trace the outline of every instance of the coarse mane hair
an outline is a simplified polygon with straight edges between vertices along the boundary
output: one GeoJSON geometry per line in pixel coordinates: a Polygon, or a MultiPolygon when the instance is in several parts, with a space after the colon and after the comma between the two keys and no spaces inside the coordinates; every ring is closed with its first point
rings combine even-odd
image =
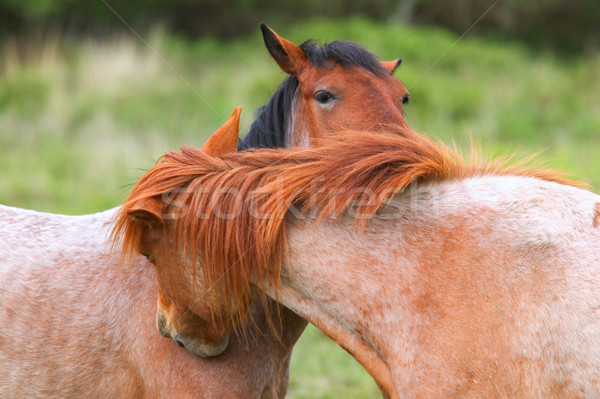
{"type": "MultiPolygon", "coordinates": [[[[181,152],[169,152],[142,177],[121,209],[113,231],[114,242],[122,242],[124,253],[130,253],[136,249],[143,230],[140,222],[128,217],[127,212],[138,201],[155,197],[164,198],[163,214],[176,221],[176,238],[190,255],[189,259],[198,261],[206,285],[219,293],[220,302],[207,300],[212,313],[225,312],[228,326],[235,327],[247,316],[252,298],[252,281],[273,284],[276,290],[280,270],[286,251],[285,216],[293,203],[303,210],[313,212],[317,219],[340,216],[351,206],[355,208],[355,217],[365,223],[390,199],[414,182],[429,183],[486,175],[508,175],[532,177],[575,186],[581,185],[567,180],[562,175],[547,169],[528,169],[522,165],[508,166],[506,161],[482,162],[473,154],[467,163],[457,150],[433,142],[424,136],[383,133],[345,132],[320,141],[320,147],[301,149],[257,149],[214,157],[192,148],[182,148],[181,152]]],[[[264,285],[259,292],[264,293],[264,285]]]]}
{"type": "MultiPolygon", "coordinates": [[[[290,122],[289,117],[292,113],[292,109],[294,105],[294,98],[299,85],[297,76],[289,76],[279,86],[266,105],[259,107],[256,112],[256,117],[245,137],[238,142],[238,150],[244,150],[250,148],[274,148],[285,147],[290,143],[286,143],[286,131],[290,122]]],[[[299,46],[305,53],[309,62],[317,68],[325,68],[329,62],[333,62],[345,68],[352,67],[359,67],[371,72],[378,76],[382,76],[390,73],[381,64],[375,55],[370,52],[360,44],[352,42],[339,40],[319,46],[315,40],[308,40],[299,46]]]]}

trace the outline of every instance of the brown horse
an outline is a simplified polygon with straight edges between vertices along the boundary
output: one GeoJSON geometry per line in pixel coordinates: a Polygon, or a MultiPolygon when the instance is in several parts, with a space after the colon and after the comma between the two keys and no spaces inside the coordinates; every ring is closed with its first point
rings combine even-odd
{"type": "Polygon", "coordinates": [[[403,114],[403,106],[408,102],[409,94],[403,83],[392,75],[402,60],[381,62],[371,53],[358,44],[345,41],[335,41],[319,47],[314,41],[308,41],[298,46],[283,38],[263,24],[261,26],[266,47],[281,69],[291,76],[284,80],[266,105],[259,110],[258,115],[249,132],[239,144],[239,149],[254,147],[275,147],[308,146],[316,139],[330,133],[349,128],[357,130],[384,130],[389,125],[407,127],[403,114]]]}
{"type": "Polygon", "coordinates": [[[230,329],[245,318],[255,295],[266,294],[306,318],[350,352],[376,380],[385,397],[529,397],[600,397],[600,229],[597,225],[600,196],[574,186],[550,171],[464,161],[454,151],[418,136],[347,133],[321,143],[324,147],[298,150],[260,150],[212,157],[192,148],[168,154],[140,180],[119,215],[116,234],[124,239],[125,252],[136,248],[148,254],[156,269],[159,283],[173,300],[196,312],[209,312],[217,323],[230,329]]]}

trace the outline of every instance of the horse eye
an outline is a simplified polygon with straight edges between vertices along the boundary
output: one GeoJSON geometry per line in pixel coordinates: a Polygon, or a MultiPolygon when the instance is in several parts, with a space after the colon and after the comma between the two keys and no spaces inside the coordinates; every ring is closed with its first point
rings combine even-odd
{"type": "Polygon", "coordinates": [[[405,105],[409,103],[409,96],[408,94],[402,97],[402,104],[405,105]]]}
{"type": "Polygon", "coordinates": [[[330,102],[335,99],[335,96],[331,93],[327,91],[319,91],[315,93],[315,100],[321,104],[326,104],[330,102]]]}

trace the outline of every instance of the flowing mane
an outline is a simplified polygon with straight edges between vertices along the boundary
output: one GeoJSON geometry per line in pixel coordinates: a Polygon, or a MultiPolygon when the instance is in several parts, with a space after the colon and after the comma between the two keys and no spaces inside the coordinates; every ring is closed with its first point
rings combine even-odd
{"type": "MultiPolygon", "coordinates": [[[[286,132],[290,123],[295,95],[299,85],[298,77],[289,75],[280,85],[267,103],[256,110],[256,117],[245,137],[238,142],[238,151],[250,148],[268,148],[285,147],[290,143],[286,143],[286,132]]],[[[352,67],[359,67],[367,70],[378,76],[382,76],[389,73],[381,64],[375,55],[370,52],[361,45],[353,42],[337,40],[319,47],[315,40],[308,40],[299,46],[305,53],[310,63],[317,68],[325,68],[328,62],[333,62],[345,68],[352,67]]]]}
{"type": "Polygon", "coordinates": [[[208,298],[208,304],[215,313],[224,306],[228,319],[222,321],[234,326],[247,315],[252,296],[252,281],[264,281],[276,287],[286,247],[285,216],[293,203],[303,210],[314,212],[317,218],[341,216],[350,206],[357,206],[355,217],[365,222],[395,195],[414,182],[429,183],[487,175],[525,176],[571,185],[579,185],[550,170],[527,169],[521,166],[507,166],[506,162],[483,163],[473,153],[466,163],[458,151],[416,135],[408,138],[398,134],[346,132],[321,141],[319,147],[303,149],[260,149],[228,154],[219,158],[211,157],[196,149],[183,147],[181,152],[169,152],[141,178],[121,210],[113,231],[114,243],[122,241],[124,253],[130,253],[136,249],[143,230],[141,225],[126,214],[137,201],[155,197],[163,197],[163,219],[176,219],[176,240],[182,243],[189,259],[198,261],[207,286],[219,293],[219,303],[208,298]]]}

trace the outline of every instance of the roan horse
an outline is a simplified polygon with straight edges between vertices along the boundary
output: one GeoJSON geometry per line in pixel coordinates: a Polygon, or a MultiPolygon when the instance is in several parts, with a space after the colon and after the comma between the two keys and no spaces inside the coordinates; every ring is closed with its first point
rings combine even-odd
{"type": "MultiPolygon", "coordinates": [[[[125,270],[120,263],[120,255],[110,253],[106,240],[118,208],[91,215],[77,216],[56,215],[0,206],[0,319],[6,330],[0,336],[0,397],[55,398],[71,397],[92,398],[110,397],[119,398],[282,398],[287,391],[289,361],[292,347],[306,326],[306,321],[284,308],[281,313],[282,334],[281,339],[269,330],[263,307],[257,301],[253,311],[258,329],[251,340],[232,339],[226,352],[217,358],[206,360],[193,355],[207,356],[223,352],[224,348],[203,340],[210,326],[198,324],[173,334],[173,339],[189,349],[179,348],[170,340],[162,339],[156,331],[156,279],[151,265],[141,256],[132,259],[125,270]]],[[[204,149],[209,153],[216,150],[209,141],[204,149]]],[[[159,330],[165,328],[158,317],[159,330]]]]}
{"type": "Polygon", "coordinates": [[[121,210],[115,231],[127,252],[137,249],[147,254],[155,266],[160,286],[173,300],[196,311],[212,313],[215,323],[232,328],[246,317],[254,297],[265,293],[314,324],[347,350],[372,374],[385,397],[436,397],[593,398],[600,394],[600,196],[574,186],[550,171],[495,164],[467,163],[454,151],[423,138],[399,135],[347,132],[320,143],[323,147],[297,150],[258,150],[212,157],[191,148],[166,154],[160,163],[144,175],[121,210]],[[192,306],[198,296],[209,309],[192,306]]]}
{"type": "MultiPolygon", "coordinates": [[[[230,340],[228,350],[217,358],[205,362],[157,335],[153,318],[157,286],[149,264],[143,257],[133,258],[125,272],[118,267],[120,254],[110,254],[106,246],[105,238],[117,209],[86,216],[54,215],[1,206],[0,211],[0,321],[11,328],[0,336],[0,397],[57,397],[283,397],[286,391],[290,350],[307,322],[281,307],[281,341],[266,328],[268,323],[260,304],[253,305],[253,318],[263,333],[250,340],[246,348],[236,339],[230,340]]],[[[384,99],[397,98],[393,103],[383,102],[373,103],[373,108],[362,107],[359,112],[393,117],[386,122],[403,124],[401,104],[406,93],[399,81],[389,76],[393,63],[380,63],[385,68],[377,70],[375,57],[353,43],[338,42],[334,47],[307,46],[307,51],[320,53],[326,62],[319,64],[305,63],[304,71],[330,71],[323,76],[342,76],[338,73],[350,70],[365,76],[368,86],[355,82],[362,92],[384,99]],[[345,56],[339,52],[348,50],[353,55],[345,56]],[[327,69],[338,64],[344,67],[327,69]]],[[[160,297],[159,309],[178,319],[157,317],[158,328],[197,355],[215,355],[224,349],[223,341],[214,345],[206,338],[211,326],[200,323],[190,323],[167,298],[160,297]]],[[[286,84],[279,88],[240,146],[259,146],[287,145],[282,97],[292,92],[283,89],[294,85],[286,84]]],[[[265,42],[273,46],[273,40],[281,41],[288,50],[295,47],[266,28],[265,42]]],[[[311,112],[310,123],[320,123],[334,113],[311,112]]],[[[343,112],[347,102],[335,100],[335,113],[343,112]]],[[[296,110],[295,122],[305,119],[302,110],[296,110]]],[[[358,115],[349,115],[347,120],[352,123],[358,115]]],[[[295,90],[311,83],[306,79],[295,90]]]]}
{"type": "Polygon", "coordinates": [[[116,210],[82,216],[64,216],[0,206],[0,318],[5,329],[0,336],[0,398],[284,398],[288,382],[288,364],[292,346],[305,327],[305,322],[297,316],[288,319],[282,311],[283,334],[281,342],[269,331],[262,307],[258,303],[253,314],[264,332],[245,343],[232,338],[227,351],[217,358],[203,359],[161,337],[156,330],[156,278],[151,266],[143,257],[134,259],[126,270],[121,267],[119,257],[110,254],[106,247],[106,237],[116,210]]]}

